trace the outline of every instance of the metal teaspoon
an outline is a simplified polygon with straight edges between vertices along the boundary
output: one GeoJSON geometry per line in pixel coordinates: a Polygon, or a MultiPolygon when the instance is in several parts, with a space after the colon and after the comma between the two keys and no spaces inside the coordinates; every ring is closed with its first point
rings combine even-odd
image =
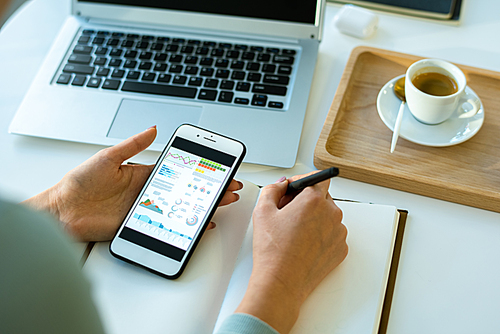
{"type": "Polygon", "coordinates": [[[394,86],[394,92],[397,97],[402,101],[399,110],[393,131],[393,133],[390,152],[393,153],[398,139],[405,106],[406,101],[405,94],[405,75],[403,77],[397,80],[394,86]]]}

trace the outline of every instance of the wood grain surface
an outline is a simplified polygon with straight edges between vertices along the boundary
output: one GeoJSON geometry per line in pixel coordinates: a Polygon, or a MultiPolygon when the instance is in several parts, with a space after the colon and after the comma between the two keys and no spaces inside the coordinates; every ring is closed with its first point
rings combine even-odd
{"type": "Polygon", "coordinates": [[[493,211],[500,212],[500,73],[473,67],[456,64],[465,73],[469,85],[479,96],[483,104],[485,115],[485,121],[479,132],[471,139],[458,145],[446,147],[432,147],[424,146],[399,138],[396,151],[391,154],[390,149],[392,134],[379,117],[376,106],[377,95],[382,87],[391,79],[406,72],[407,67],[422,57],[368,47],[358,47],[353,50],[346,66],[315,149],[314,164],[319,169],[335,166],[341,170],[339,176],[378,185],[493,211]]]}

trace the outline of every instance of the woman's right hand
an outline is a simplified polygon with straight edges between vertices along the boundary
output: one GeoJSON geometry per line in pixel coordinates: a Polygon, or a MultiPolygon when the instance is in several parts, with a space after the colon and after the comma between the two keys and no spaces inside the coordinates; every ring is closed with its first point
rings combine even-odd
{"type": "MultiPolygon", "coordinates": [[[[294,196],[285,195],[289,180],[269,185],[264,188],[253,214],[254,233],[253,240],[253,269],[248,288],[244,298],[236,312],[251,314],[266,322],[281,333],[289,332],[296,320],[301,305],[307,297],[326,276],[330,272],[343,261],[347,254],[348,248],[346,243],[347,229],[342,223],[342,212],[334,203],[328,192],[329,180],[324,181],[302,191],[294,196]]],[[[289,179],[293,181],[306,176],[306,174],[289,179]]]]}

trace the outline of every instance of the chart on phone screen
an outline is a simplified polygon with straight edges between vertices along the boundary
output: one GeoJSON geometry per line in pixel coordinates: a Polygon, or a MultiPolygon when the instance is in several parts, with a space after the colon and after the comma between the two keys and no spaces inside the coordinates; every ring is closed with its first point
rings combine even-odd
{"type": "Polygon", "coordinates": [[[172,147],[168,152],[142,196],[138,204],[133,211],[126,226],[182,249],[187,250],[198,230],[200,224],[204,219],[211,205],[230,171],[230,167],[172,147]]]}

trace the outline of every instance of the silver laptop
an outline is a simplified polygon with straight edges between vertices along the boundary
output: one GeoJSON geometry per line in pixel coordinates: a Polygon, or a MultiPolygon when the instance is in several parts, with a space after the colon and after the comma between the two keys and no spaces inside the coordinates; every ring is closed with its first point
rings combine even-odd
{"type": "Polygon", "coordinates": [[[72,13],[65,22],[10,126],[9,133],[104,145],[112,145],[153,125],[158,125],[159,135],[151,149],[160,151],[178,125],[185,123],[195,124],[243,141],[249,150],[245,162],[291,168],[295,162],[322,30],[324,0],[245,0],[241,1],[219,0],[164,1],[158,0],[72,0],[72,13]]]}

